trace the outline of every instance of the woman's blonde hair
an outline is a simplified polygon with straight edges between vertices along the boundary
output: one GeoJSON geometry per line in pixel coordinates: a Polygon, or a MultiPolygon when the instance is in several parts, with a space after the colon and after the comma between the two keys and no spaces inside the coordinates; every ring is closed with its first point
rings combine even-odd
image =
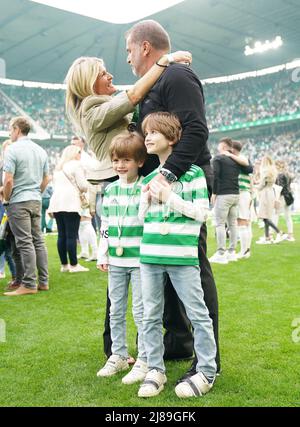
{"type": "Polygon", "coordinates": [[[78,126],[78,111],[83,100],[85,98],[91,95],[95,95],[94,85],[99,74],[104,68],[104,63],[102,59],[95,57],[80,57],[74,61],[68,71],[65,79],[66,87],[66,99],[65,103],[66,107],[66,112],[72,123],[78,126]]]}
{"type": "Polygon", "coordinates": [[[77,155],[80,153],[81,153],[81,148],[75,145],[68,145],[63,151],[60,159],[56,167],[57,172],[58,171],[62,170],[64,165],[68,162],[72,160],[75,160],[77,155]]]}
{"type": "Polygon", "coordinates": [[[262,157],[260,167],[260,175],[263,176],[267,176],[270,181],[275,181],[278,173],[274,161],[270,156],[266,155],[262,157]]]}

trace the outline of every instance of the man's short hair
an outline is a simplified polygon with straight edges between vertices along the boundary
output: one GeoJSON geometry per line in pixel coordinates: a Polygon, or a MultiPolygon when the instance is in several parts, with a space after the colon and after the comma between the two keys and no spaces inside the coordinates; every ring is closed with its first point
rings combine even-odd
{"type": "Polygon", "coordinates": [[[233,140],[232,143],[232,148],[240,152],[241,152],[242,148],[243,148],[243,144],[239,141],[233,140]]]}
{"type": "Polygon", "coordinates": [[[164,28],[157,22],[153,20],[144,20],[137,23],[130,28],[125,34],[126,40],[130,35],[131,42],[140,46],[144,41],[148,41],[152,45],[154,49],[159,50],[163,50],[170,51],[171,47],[170,38],[168,34],[164,28]]]}
{"type": "Polygon", "coordinates": [[[124,131],[126,132],[121,133],[113,138],[109,148],[109,152],[111,161],[115,155],[118,159],[131,158],[138,162],[143,162],[146,160],[147,154],[146,148],[144,142],[144,140],[140,134],[135,132],[124,131]]]}
{"type": "Polygon", "coordinates": [[[146,116],[142,123],[142,130],[145,135],[147,129],[152,131],[154,130],[164,135],[167,140],[171,141],[178,142],[181,136],[182,128],[179,120],[177,116],[173,114],[166,112],[159,112],[155,113],[152,113],[146,116]]]}
{"type": "Polygon", "coordinates": [[[20,116],[12,119],[11,119],[10,123],[10,127],[16,128],[17,127],[18,127],[23,135],[28,135],[31,129],[31,125],[28,119],[24,117],[20,116]]]}
{"type": "Polygon", "coordinates": [[[228,137],[223,137],[225,138],[220,139],[220,141],[218,142],[226,144],[229,149],[232,150],[233,148],[233,143],[232,139],[228,137]]]}

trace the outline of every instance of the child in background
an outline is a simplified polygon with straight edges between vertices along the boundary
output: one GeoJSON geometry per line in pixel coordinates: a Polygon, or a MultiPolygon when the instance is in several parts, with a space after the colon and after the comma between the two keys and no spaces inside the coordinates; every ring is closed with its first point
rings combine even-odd
{"type": "Polygon", "coordinates": [[[110,303],[110,322],[112,345],[112,353],[103,368],[98,371],[97,376],[104,377],[111,376],[128,369],[128,354],[126,342],[126,316],[128,296],[128,288],[130,280],[132,285],[132,308],[133,316],[138,332],[138,357],[132,369],[121,381],[125,384],[131,384],[144,379],[147,372],[146,356],[144,346],[142,329],[143,309],[141,290],[139,260],[140,244],[143,227],[138,217],[142,178],[139,177],[138,173],[146,158],[146,151],[143,139],[136,133],[125,132],[115,137],[110,146],[110,154],[114,171],[118,174],[119,179],[106,187],[103,199],[101,221],[101,237],[98,254],[97,267],[104,272],[108,272],[108,288],[110,303]]]}
{"type": "Polygon", "coordinates": [[[79,240],[81,248],[81,252],[78,256],[78,258],[84,258],[88,261],[97,261],[97,248],[98,250],[97,241],[97,237],[96,232],[92,224],[92,216],[90,212],[90,207],[81,210],[81,214],[79,230],[79,240]],[[89,255],[89,248],[91,248],[91,255],[89,255]]]}
{"type": "Polygon", "coordinates": [[[144,219],[144,228],[140,251],[143,306],[144,304],[143,335],[147,358],[148,372],[138,392],[138,397],[150,397],[158,395],[163,389],[167,379],[165,374],[163,336],[164,286],[166,273],[170,278],[173,286],[185,307],[187,315],[194,329],[194,346],[198,362],[196,367],[197,373],[176,386],[175,391],[178,397],[184,398],[204,395],[212,388],[216,373],[216,347],[211,319],[204,301],[199,271],[198,248],[198,241],[201,225],[206,218],[209,206],[208,195],[205,176],[201,168],[194,165],[177,181],[171,185],[160,181],[160,171],[181,136],[181,126],[177,116],[164,112],[149,114],[143,121],[142,128],[145,135],[145,143],[148,154],[157,154],[161,165],[143,180],[144,187],[141,200],[140,217],[144,219]]]}
{"type": "Polygon", "coordinates": [[[15,290],[19,285],[12,288],[9,287],[16,282],[16,267],[12,255],[11,250],[10,243],[7,237],[8,231],[7,227],[9,227],[8,223],[4,224],[7,220],[6,218],[5,220],[6,212],[5,208],[3,204],[3,191],[1,186],[0,193],[0,222],[1,226],[5,226],[6,232],[1,236],[0,255],[0,279],[6,278],[5,271],[5,261],[7,261],[11,275],[11,280],[8,284],[7,290],[15,290]]]}

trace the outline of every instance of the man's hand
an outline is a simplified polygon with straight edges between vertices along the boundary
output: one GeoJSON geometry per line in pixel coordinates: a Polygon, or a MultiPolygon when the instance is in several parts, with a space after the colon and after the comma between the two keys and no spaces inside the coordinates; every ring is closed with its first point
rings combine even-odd
{"type": "Polygon", "coordinates": [[[97,269],[98,269],[103,272],[108,272],[108,264],[97,264],[97,269]]]}
{"type": "Polygon", "coordinates": [[[216,194],[212,194],[210,202],[213,207],[215,204],[217,195],[216,194]]]}
{"type": "Polygon", "coordinates": [[[4,178],[3,193],[5,201],[9,201],[10,199],[13,188],[14,182],[14,178],[12,173],[6,172],[5,171],[4,178]]]}

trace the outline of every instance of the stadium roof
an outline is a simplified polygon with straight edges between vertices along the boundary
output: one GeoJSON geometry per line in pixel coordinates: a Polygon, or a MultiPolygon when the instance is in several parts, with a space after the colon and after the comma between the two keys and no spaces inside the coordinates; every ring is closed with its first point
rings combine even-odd
{"type": "MultiPolygon", "coordinates": [[[[242,0],[186,0],[171,8],[147,17],[159,21],[167,30],[171,37],[173,50],[190,50],[193,54],[193,67],[202,78],[215,77],[260,69],[288,62],[299,57],[300,35],[300,8],[298,0],[250,0],[246,2],[242,0]],[[250,41],[274,39],[278,34],[282,37],[284,44],[280,49],[265,53],[249,56],[244,55],[245,44],[250,41]]],[[[133,24],[113,24],[67,12],[26,0],[2,0],[0,20],[0,57],[6,61],[6,77],[14,79],[61,83],[68,68],[75,58],[82,55],[103,57],[108,69],[114,76],[115,84],[129,84],[135,80],[130,68],[126,63],[124,32],[133,24]]],[[[109,1],[104,1],[104,6],[109,8],[109,1]]]]}

